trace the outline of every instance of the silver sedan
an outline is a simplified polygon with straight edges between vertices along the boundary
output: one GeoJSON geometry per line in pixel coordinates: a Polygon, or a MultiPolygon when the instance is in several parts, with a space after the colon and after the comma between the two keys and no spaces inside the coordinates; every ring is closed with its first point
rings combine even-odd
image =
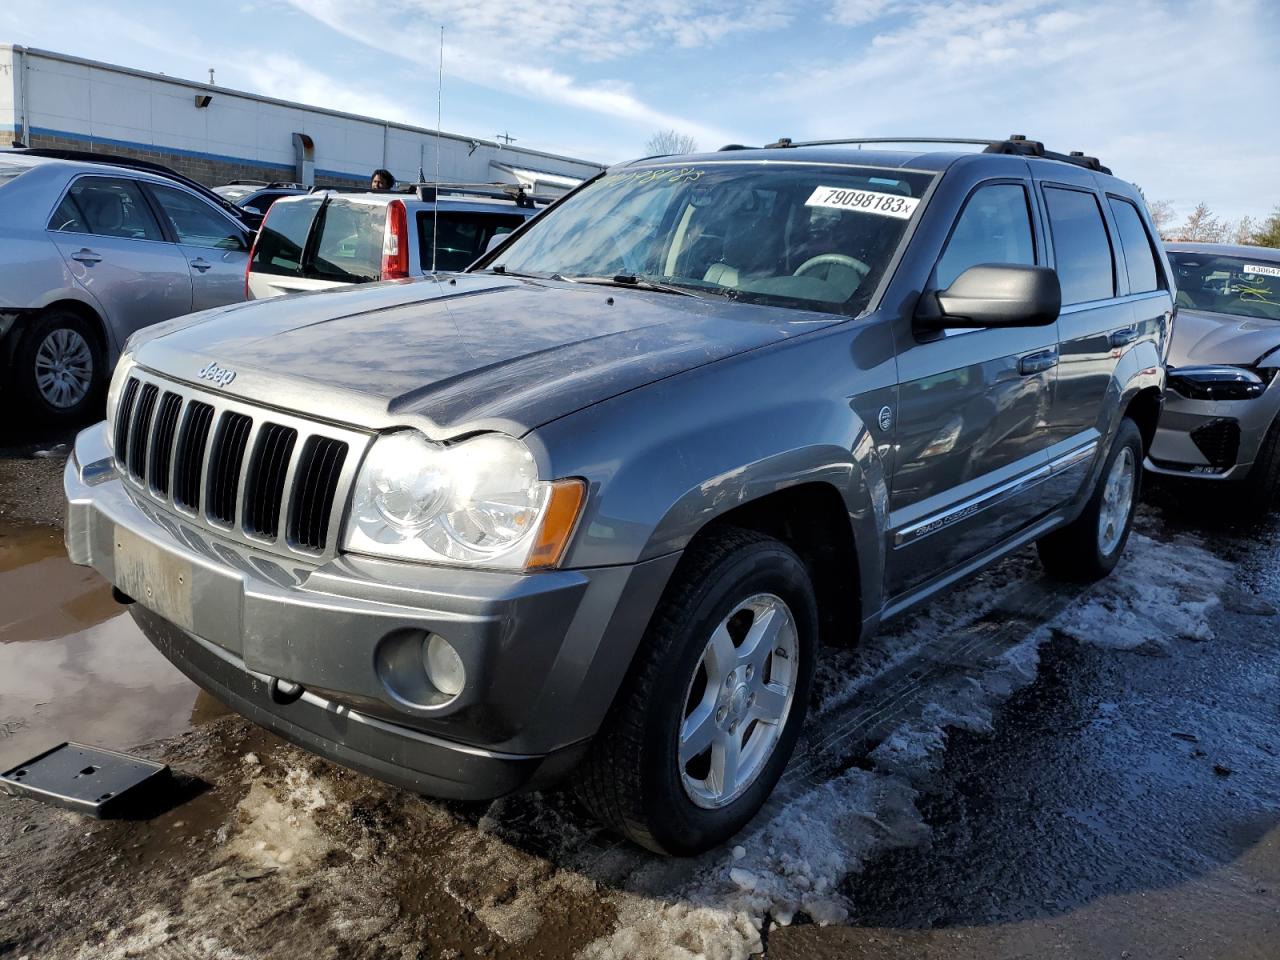
{"type": "Polygon", "coordinates": [[[1258,513],[1271,508],[1280,478],[1280,426],[1276,425],[1280,402],[1280,250],[1217,244],[1172,243],[1166,247],[1177,288],[1178,313],[1174,328],[1164,409],[1146,464],[1150,472],[1218,483],[1235,482],[1235,503],[1245,512],[1258,513]]]}
{"type": "Polygon", "coordinates": [[[176,316],[244,299],[245,270],[252,237],[243,225],[183,180],[108,162],[74,161],[4,151],[0,155],[0,364],[7,365],[6,402],[43,421],[75,422],[100,405],[106,381],[125,340],[135,330],[176,316]]]}

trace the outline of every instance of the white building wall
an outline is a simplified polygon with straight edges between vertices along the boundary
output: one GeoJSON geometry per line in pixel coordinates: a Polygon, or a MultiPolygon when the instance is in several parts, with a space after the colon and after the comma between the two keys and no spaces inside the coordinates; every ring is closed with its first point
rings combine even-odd
{"type": "Polygon", "coordinates": [[[502,144],[372,119],[34,49],[25,50],[25,70],[19,67],[24,48],[0,45],[0,131],[12,131],[15,142],[22,136],[23,115],[17,100],[25,89],[26,117],[32,140],[76,140],[103,150],[116,146],[135,151],[181,152],[197,159],[273,168],[281,179],[293,178],[295,163],[292,133],[309,134],[315,145],[314,165],[318,179],[348,178],[366,181],[373,168],[385,166],[401,181],[416,181],[419,165],[432,177],[439,143],[441,180],[480,182],[512,178],[491,165],[492,161],[583,180],[601,170],[600,164],[502,144]],[[213,97],[206,109],[194,105],[197,93],[213,97]]]}

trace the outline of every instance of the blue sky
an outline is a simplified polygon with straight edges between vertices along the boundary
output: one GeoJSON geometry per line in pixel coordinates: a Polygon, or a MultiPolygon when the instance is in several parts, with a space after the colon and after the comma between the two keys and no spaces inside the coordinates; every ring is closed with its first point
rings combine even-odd
{"type": "Polygon", "coordinates": [[[189,78],[204,78],[212,65],[220,84],[399,121],[434,127],[439,27],[445,25],[444,130],[490,138],[508,129],[521,145],[607,161],[636,156],[653,130],[670,127],[692,135],[703,148],[792,137],[919,135],[992,137],[1023,132],[1058,150],[1084,149],[1184,213],[1202,199],[1223,217],[1264,216],[1280,201],[1280,4],[1272,0],[1129,0],[1122,4],[1053,0],[745,0],[735,3],[696,0],[250,0],[190,3],[177,0],[13,0],[0,6],[0,39],[189,78]]]}

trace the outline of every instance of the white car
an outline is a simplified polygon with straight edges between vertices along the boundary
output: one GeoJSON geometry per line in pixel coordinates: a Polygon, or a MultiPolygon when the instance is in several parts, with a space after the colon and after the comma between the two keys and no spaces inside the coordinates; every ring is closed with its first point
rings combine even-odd
{"type": "Polygon", "coordinates": [[[254,246],[246,276],[246,297],[257,299],[354,283],[429,276],[433,273],[464,270],[491,246],[492,238],[512,232],[545,206],[514,186],[509,192],[498,185],[465,186],[419,185],[412,194],[383,192],[345,193],[331,190],[277,200],[270,208],[254,246]]]}

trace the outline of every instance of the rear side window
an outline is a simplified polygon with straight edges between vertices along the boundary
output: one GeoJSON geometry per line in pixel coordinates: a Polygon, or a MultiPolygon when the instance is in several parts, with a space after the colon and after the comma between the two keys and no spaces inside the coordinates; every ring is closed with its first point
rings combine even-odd
{"type": "Polygon", "coordinates": [[[438,220],[435,225],[436,247],[435,269],[448,272],[463,270],[483,254],[492,236],[508,233],[523,223],[526,218],[518,214],[495,214],[455,211],[434,213],[428,210],[417,213],[417,219],[422,270],[430,272],[432,268],[432,253],[433,219],[438,220]]]}
{"type": "Polygon", "coordinates": [[[936,268],[936,287],[944,291],[964,271],[978,264],[1035,264],[1035,250],[1026,190],[1020,184],[998,183],[980,187],[969,199],[959,217],[936,268]]]}
{"type": "Polygon", "coordinates": [[[164,239],[158,223],[153,216],[137,184],[128,179],[101,177],[82,177],[75,181],[55,211],[49,223],[49,230],[131,239],[159,241],[164,239]]]}
{"type": "Polygon", "coordinates": [[[228,250],[244,250],[244,242],[241,232],[223,216],[198,197],[175,188],[151,183],[150,188],[181,244],[228,250]]]}
{"type": "Polygon", "coordinates": [[[1056,266],[1062,290],[1062,303],[1073,304],[1110,298],[1115,295],[1114,274],[1111,247],[1098,202],[1094,193],[1061,188],[1045,187],[1044,192],[1053,240],[1056,266]]]}
{"type": "Polygon", "coordinates": [[[1130,202],[1114,197],[1108,197],[1109,203],[1115,220],[1129,280],[1130,293],[1136,294],[1154,291],[1161,288],[1155,257],[1150,237],[1135,206],[1130,202]]]}
{"type": "Polygon", "coordinates": [[[287,194],[280,193],[264,193],[242,204],[245,207],[265,215],[276,200],[287,194]]]}
{"type": "Polygon", "coordinates": [[[307,275],[318,279],[345,282],[366,282],[380,279],[387,205],[359,203],[336,199],[331,201],[321,210],[315,253],[308,266],[307,275]]]}
{"type": "Polygon", "coordinates": [[[301,274],[301,261],[312,223],[321,205],[321,198],[315,197],[299,201],[276,204],[271,207],[269,214],[258,234],[251,268],[253,272],[297,277],[301,274]]]}

